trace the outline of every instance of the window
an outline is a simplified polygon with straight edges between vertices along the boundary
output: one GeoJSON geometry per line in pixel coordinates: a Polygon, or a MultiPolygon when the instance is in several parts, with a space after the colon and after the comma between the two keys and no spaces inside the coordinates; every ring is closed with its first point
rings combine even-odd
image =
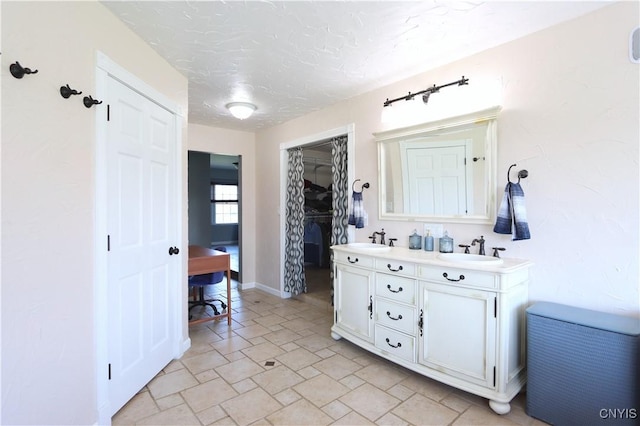
{"type": "Polygon", "coordinates": [[[238,189],[237,185],[221,184],[211,184],[211,192],[212,212],[213,224],[238,224],[238,189]]]}

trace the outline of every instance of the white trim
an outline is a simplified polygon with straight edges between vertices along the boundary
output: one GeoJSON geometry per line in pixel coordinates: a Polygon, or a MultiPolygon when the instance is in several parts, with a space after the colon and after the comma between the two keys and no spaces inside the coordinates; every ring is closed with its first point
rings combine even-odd
{"type": "MultiPolygon", "coordinates": [[[[96,139],[94,162],[95,178],[95,201],[94,208],[95,216],[94,239],[94,344],[96,356],[96,404],[98,412],[98,423],[103,424],[110,424],[112,415],[109,397],[108,379],[106,368],[108,361],[108,328],[107,319],[108,307],[106,239],[107,231],[107,174],[106,159],[107,127],[106,120],[99,114],[106,114],[106,108],[95,107],[96,139]]],[[[176,182],[182,182],[182,162],[180,158],[182,146],[182,123],[184,115],[181,107],[111,60],[101,52],[96,53],[96,99],[108,99],[107,81],[110,76],[116,79],[160,106],[174,114],[176,138],[175,153],[176,159],[176,182]]],[[[183,323],[187,323],[186,303],[180,303],[181,295],[176,287],[177,294],[172,295],[177,304],[174,310],[174,320],[175,358],[179,358],[191,345],[189,337],[182,335],[183,323]]],[[[183,219],[181,206],[182,194],[182,185],[176,185],[176,223],[181,224],[183,219]]],[[[176,270],[176,281],[182,277],[186,288],[187,273],[184,261],[176,270]]],[[[176,237],[176,245],[182,241],[182,228],[179,226],[176,237]]]]}
{"type": "MultiPolygon", "coordinates": [[[[280,222],[280,290],[279,296],[282,298],[287,298],[291,297],[290,293],[284,291],[285,242],[286,217],[286,194],[288,170],[288,163],[287,150],[296,147],[303,147],[307,145],[312,145],[320,141],[347,134],[347,149],[348,153],[347,162],[347,170],[348,182],[353,182],[355,174],[355,124],[352,123],[345,126],[336,128],[316,134],[310,135],[291,141],[280,144],[280,206],[279,210],[280,222]]],[[[347,232],[349,241],[355,241],[355,229],[349,225],[347,232]]]]}

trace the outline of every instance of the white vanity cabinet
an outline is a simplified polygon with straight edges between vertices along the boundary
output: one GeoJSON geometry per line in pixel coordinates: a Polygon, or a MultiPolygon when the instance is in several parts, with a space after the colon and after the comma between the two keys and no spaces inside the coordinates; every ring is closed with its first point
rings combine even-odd
{"type": "Polygon", "coordinates": [[[332,338],[337,339],[344,338],[376,354],[414,371],[447,384],[489,399],[491,408],[500,415],[510,411],[510,401],[520,390],[526,381],[525,362],[524,322],[531,262],[505,258],[500,265],[483,265],[476,262],[454,262],[441,260],[437,254],[398,247],[382,249],[346,245],[333,246],[335,275],[335,322],[332,328],[332,338]]]}

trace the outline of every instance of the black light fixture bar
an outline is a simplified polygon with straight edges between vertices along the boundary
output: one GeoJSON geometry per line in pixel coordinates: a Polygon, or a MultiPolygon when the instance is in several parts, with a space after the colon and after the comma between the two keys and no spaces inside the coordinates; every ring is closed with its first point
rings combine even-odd
{"type": "Polygon", "coordinates": [[[387,107],[393,103],[402,100],[410,100],[419,95],[424,95],[423,100],[425,104],[430,94],[438,92],[442,88],[454,85],[462,86],[463,85],[468,85],[469,79],[463,76],[460,80],[438,86],[434,85],[422,91],[414,93],[409,92],[407,95],[390,100],[388,99],[384,102],[383,107],[387,107]]]}

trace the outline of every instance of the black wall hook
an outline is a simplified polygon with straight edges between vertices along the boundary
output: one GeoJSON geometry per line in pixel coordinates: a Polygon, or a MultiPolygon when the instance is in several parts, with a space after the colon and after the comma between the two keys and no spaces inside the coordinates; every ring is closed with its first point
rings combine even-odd
{"type": "Polygon", "coordinates": [[[68,83],[66,86],[61,86],[60,89],[60,93],[63,98],[67,99],[72,95],[79,95],[83,93],[71,88],[70,87],[68,83]]]}
{"type": "Polygon", "coordinates": [[[90,96],[86,96],[83,98],[83,102],[85,106],[85,107],[90,108],[94,105],[97,105],[102,103],[102,101],[99,101],[94,99],[90,96]]]}
{"type": "MultiPolygon", "coordinates": [[[[520,183],[520,179],[522,178],[523,179],[527,177],[528,177],[528,171],[524,169],[519,171],[517,176],[518,178],[518,182],[516,183],[520,183]]],[[[517,165],[518,164],[512,164],[509,168],[507,174],[507,179],[509,183],[513,183],[510,179],[510,175],[511,169],[517,165]]]]}
{"type": "MultiPolygon", "coordinates": [[[[363,184],[362,183],[362,187],[360,192],[362,192],[365,188],[369,188],[369,184],[368,182],[363,184]]],[[[352,185],[352,190],[355,191],[355,186],[356,182],[360,181],[360,179],[355,179],[352,185]]]]}
{"type": "Polygon", "coordinates": [[[38,70],[32,70],[29,68],[23,68],[16,60],[16,62],[10,65],[10,71],[13,76],[18,79],[22,79],[25,74],[34,74],[38,72],[38,70]]]}

